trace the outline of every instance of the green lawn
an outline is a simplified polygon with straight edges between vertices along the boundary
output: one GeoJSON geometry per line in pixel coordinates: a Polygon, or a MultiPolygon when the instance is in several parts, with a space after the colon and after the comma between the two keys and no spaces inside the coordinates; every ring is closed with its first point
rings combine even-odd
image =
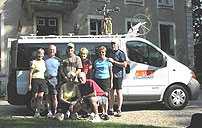
{"type": "Polygon", "coordinates": [[[104,122],[98,123],[93,123],[83,120],[66,120],[60,121],[52,119],[43,118],[39,119],[29,118],[12,118],[4,117],[6,118],[0,117],[0,127],[3,128],[163,128],[161,127],[148,126],[140,125],[132,125],[113,123],[109,123],[102,121],[104,122]]]}

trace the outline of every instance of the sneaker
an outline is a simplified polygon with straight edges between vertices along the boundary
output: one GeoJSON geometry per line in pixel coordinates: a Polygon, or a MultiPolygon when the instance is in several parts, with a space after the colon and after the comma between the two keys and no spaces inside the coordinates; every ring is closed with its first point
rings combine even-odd
{"type": "Polygon", "coordinates": [[[100,116],[99,115],[95,115],[93,119],[90,121],[94,123],[101,122],[100,116]]]}
{"type": "Polygon", "coordinates": [[[94,119],[95,115],[95,113],[91,113],[89,116],[89,119],[92,120],[94,119]]]}
{"type": "Polygon", "coordinates": [[[34,116],[35,118],[39,118],[40,117],[40,113],[39,112],[35,112],[34,116]]]}
{"type": "Polygon", "coordinates": [[[48,118],[52,118],[53,116],[52,112],[48,112],[47,117],[48,118]]]}
{"type": "Polygon", "coordinates": [[[79,117],[78,113],[73,113],[70,115],[71,119],[75,120],[79,119],[79,117]]]}
{"type": "Polygon", "coordinates": [[[110,115],[104,114],[104,118],[102,119],[106,120],[109,120],[109,116],[110,115]]]}
{"type": "Polygon", "coordinates": [[[102,114],[101,117],[101,119],[105,120],[109,120],[109,115],[107,114],[102,114]]]}
{"type": "Polygon", "coordinates": [[[111,110],[109,110],[108,113],[108,115],[114,115],[114,112],[111,110]]]}
{"type": "Polygon", "coordinates": [[[56,115],[55,113],[55,118],[59,120],[60,121],[64,120],[64,114],[62,113],[57,113],[56,115]]]}
{"type": "Polygon", "coordinates": [[[54,110],[52,115],[55,116],[53,115],[57,114],[57,110],[54,110]]]}
{"type": "Polygon", "coordinates": [[[117,114],[114,116],[118,117],[121,117],[121,110],[117,110],[117,114]]]}
{"type": "Polygon", "coordinates": [[[69,110],[65,113],[65,119],[66,119],[70,118],[70,114],[71,114],[69,110]]]}

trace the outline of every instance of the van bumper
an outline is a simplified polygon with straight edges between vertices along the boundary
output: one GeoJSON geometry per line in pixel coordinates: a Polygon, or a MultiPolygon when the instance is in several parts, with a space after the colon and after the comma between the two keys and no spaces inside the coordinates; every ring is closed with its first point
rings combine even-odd
{"type": "Polygon", "coordinates": [[[199,82],[195,79],[192,78],[188,84],[189,89],[190,87],[191,95],[190,100],[197,100],[199,96],[200,90],[200,86],[199,82]]]}

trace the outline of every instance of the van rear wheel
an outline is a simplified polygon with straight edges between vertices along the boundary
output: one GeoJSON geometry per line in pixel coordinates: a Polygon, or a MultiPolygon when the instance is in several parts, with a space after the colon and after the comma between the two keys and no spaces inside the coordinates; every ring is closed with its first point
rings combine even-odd
{"type": "Polygon", "coordinates": [[[183,87],[179,85],[175,84],[176,85],[173,85],[167,89],[166,93],[165,91],[164,99],[164,103],[166,107],[166,108],[175,110],[179,110],[184,108],[188,103],[189,96],[187,90],[183,87]]]}

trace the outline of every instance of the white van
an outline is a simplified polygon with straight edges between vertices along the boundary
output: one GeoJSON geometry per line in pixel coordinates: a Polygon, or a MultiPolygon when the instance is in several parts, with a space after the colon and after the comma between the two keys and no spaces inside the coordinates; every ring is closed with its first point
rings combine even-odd
{"type": "Polygon", "coordinates": [[[11,53],[10,72],[8,84],[8,99],[9,103],[16,105],[21,105],[29,103],[30,98],[27,87],[28,82],[29,62],[33,59],[32,57],[35,50],[40,47],[47,49],[48,44],[55,44],[57,47],[57,56],[64,60],[66,53],[66,44],[69,42],[73,42],[75,45],[77,55],[80,47],[86,47],[90,52],[89,58],[93,61],[96,57],[96,48],[101,45],[105,46],[110,50],[110,45],[113,38],[118,38],[121,40],[121,44],[120,49],[127,55],[127,59],[129,66],[130,71],[125,72],[123,83],[123,87],[124,103],[151,102],[163,102],[167,108],[172,109],[183,109],[187,105],[189,100],[196,100],[199,94],[200,85],[196,79],[196,77],[192,71],[187,67],[169,56],[159,48],[147,40],[139,37],[133,37],[125,35],[107,35],[93,36],[88,35],[86,36],[23,36],[14,42],[11,43],[11,53]]]}

